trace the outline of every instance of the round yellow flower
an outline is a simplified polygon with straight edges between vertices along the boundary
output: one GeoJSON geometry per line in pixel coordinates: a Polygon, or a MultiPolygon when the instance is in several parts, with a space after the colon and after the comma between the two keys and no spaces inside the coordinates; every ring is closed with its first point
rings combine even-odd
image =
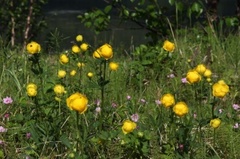
{"type": "Polygon", "coordinates": [[[67,106],[71,109],[69,110],[74,110],[80,113],[81,114],[83,114],[87,109],[88,100],[86,96],[82,94],[77,92],[77,93],[72,94],[71,96],[66,99],[67,106]]]}
{"type": "Polygon", "coordinates": [[[77,65],[79,68],[82,67],[86,66],[85,65],[84,63],[78,62],[77,65]]]}
{"type": "Polygon", "coordinates": [[[109,65],[110,70],[115,71],[117,70],[119,66],[118,63],[112,62],[110,62],[109,65]]]}
{"type": "Polygon", "coordinates": [[[214,118],[216,119],[212,119],[210,122],[210,126],[214,128],[218,128],[220,126],[221,122],[222,121],[218,118],[214,118]]]}
{"type": "Polygon", "coordinates": [[[29,83],[27,86],[27,89],[31,88],[36,89],[37,89],[37,85],[33,83],[29,83]]]}
{"type": "Polygon", "coordinates": [[[173,95],[168,93],[169,94],[164,94],[160,100],[162,104],[166,107],[169,107],[173,105],[174,103],[175,105],[175,100],[173,95]]]}
{"type": "Polygon", "coordinates": [[[225,96],[229,91],[229,86],[222,80],[219,81],[212,86],[212,92],[213,96],[221,98],[225,96]]]}
{"type": "Polygon", "coordinates": [[[188,82],[192,84],[195,83],[199,82],[201,79],[201,75],[196,71],[192,70],[188,72],[186,78],[188,82]]]}
{"type": "Polygon", "coordinates": [[[27,44],[27,50],[29,54],[35,54],[40,52],[41,50],[41,46],[36,42],[33,41],[27,44]]]}
{"type": "Polygon", "coordinates": [[[62,70],[59,70],[58,73],[58,77],[60,78],[64,78],[66,75],[66,71],[62,70]]]}
{"type": "Polygon", "coordinates": [[[107,60],[112,58],[113,56],[113,51],[111,45],[107,44],[103,44],[105,45],[102,45],[99,49],[101,57],[105,58],[107,60]]]}
{"type": "Polygon", "coordinates": [[[92,72],[88,72],[87,75],[89,78],[92,78],[94,74],[92,72]]]}
{"type": "Polygon", "coordinates": [[[66,93],[64,86],[60,85],[62,84],[58,84],[54,86],[54,91],[56,94],[56,95],[60,96],[65,93],[66,93]]]}
{"type": "Polygon", "coordinates": [[[80,46],[80,47],[82,51],[86,51],[88,49],[89,45],[85,43],[82,43],[80,46]]]}
{"type": "Polygon", "coordinates": [[[72,52],[75,53],[80,53],[81,50],[79,46],[75,45],[73,45],[72,48],[72,52]]]}
{"type": "Polygon", "coordinates": [[[70,73],[71,76],[75,76],[76,74],[76,70],[72,70],[70,73]]]}
{"type": "Polygon", "coordinates": [[[178,102],[173,108],[174,113],[178,116],[181,117],[187,114],[189,110],[188,107],[185,102],[178,102]]]}
{"type": "Polygon", "coordinates": [[[203,75],[204,77],[209,78],[212,76],[212,73],[210,69],[206,69],[206,70],[203,75]]]}
{"type": "Polygon", "coordinates": [[[101,58],[100,52],[99,48],[98,50],[94,51],[93,56],[93,58],[97,58],[97,59],[101,58]]]}
{"type": "Polygon", "coordinates": [[[76,41],[79,42],[83,41],[83,36],[81,35],[77,35],[76,37],[76,41]]]}
{"type": "Polygon", "coordinates": [[[32,87],[31,87],[27,89],[27,94],[29,97],[33,97],[37,95],[37,89],[35,89],[32,87]]]}
{"type": "Polygon", "coordinates": [[[163,49],[169,52],[173,52],[175,49],[175,44],[167,40],[165,40],[163,45],[163,49]]]}
{"type": "Polygon", "coordinates": [[[60,60],[59,58],[60,63],[65,64],[69,62],[69,59],[67,55],[65,54],[61,54],[60,56],[60,60]]]}
{"type": "Polygon", "coordinates": [[[195,71],[196,71],[200,74],[204,74],[207,68],[206,67],[204,64],[200,64],[196,66],[195,71]]]}
{"type": "Polygon", "coordinates": [[[136,123],[129,120],[125,120],[123,123],[122,128],[123,133],[126,134],[131,133],[136,127],[137,126],[136,123]]]}

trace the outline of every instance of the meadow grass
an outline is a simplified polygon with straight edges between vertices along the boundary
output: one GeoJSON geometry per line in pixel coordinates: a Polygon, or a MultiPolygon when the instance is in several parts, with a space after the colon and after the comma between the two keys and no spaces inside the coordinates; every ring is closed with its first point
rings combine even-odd
{"type": "Polygon", "coordinates": [[[193,29],[191,34],[186,30],[179,31],[169,40],[175,43],[176,49],[171,54],[162,49],[163,41],[153,47],[146,44],[137,47],[133,50],[127,50],[123,48],[113,48],[114,52],[113,58],[109,60],[92,58],[92,54],[99,46],[91,46],[86,52],[79,54],[72,54],[71,49],[49,55],[43,49],[35,61],[35,57],[20,49],[11,49],[2,45],[0,51],[0,96],[2,100],[0,104],[1,120],[0,124],[1,128],[0,136],[1,144],[0,158],[112,158],[135,158],[170,159],[183,158],[204,159],[226,158],[236,159],[240,158],[239,148],[240,144],[239,124],[240,120],[240,108],[234,109],[233,105],[240,105],[239,85],[240,47],[237,35],[230,35],[216,38],[211,30],[200,31],[193,29]],[[183,83],[182,79],[186,77],[188,71],[200,64],[203,64],[212,71],[211,82],[202,76],[201,81],[193,84],[183,83]],[[66,100],[70,95],[77,92],[85,94],[88,99],[88,109],[83,115],[67,107],[66,100]],[[168,108],[164,107],[160,100],[165,93],[171,93],[175,99],[175,103],[182,101],[186,103],[189,109],[187,114],[180,117],[173,112],[172,107],[168,108]],[[212,85],[220,80],[224,80],[231,90],[223,99],[212,96],[212,85]],[[125,135],[122,130],[123,122],[128,119],[132,121],[138,126],[125,135]],[[37,95],[30,97],[27,93],[27,87],[30,82],[37,85],[37,95]],[[209,123],[212,118],[222,119],[219,128],[212,128],[209,123]],[[62,52],[71,59],[65,64],[59,63],[59,56],[62,52]],[[56,84],[61,84],[66,91],[58,96],[54,90],[56,84]],[[115,71],[110,70],[108,66],[110,60],[119,63],[119,68],[115,71]],[[67,71],[65,78],[59,78],[57,73],[59,69],[67,71]],[[3,102],[5,97],[11,97],[13,101],[9,103],[3,102]],[[77,72],[74,76],[68,75],[73,69],[77,72]],[[84,63],[85,67],[77,67],[78,62],[84,63]],[[93,72],[93,77],[87,77],[88,72],[93,72]],[[133,114],[140,116],[138,120],[134,119],[133,114]],[[122,54],[127,51],[127,55],[122,54]]]}

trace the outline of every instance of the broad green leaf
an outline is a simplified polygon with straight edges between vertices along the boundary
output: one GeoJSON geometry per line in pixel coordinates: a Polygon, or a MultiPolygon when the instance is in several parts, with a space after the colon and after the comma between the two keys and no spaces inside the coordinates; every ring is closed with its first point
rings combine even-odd
{"type": "Polygon", "coordinates": [[[109,13],[111,11],[112,7],[113,6],[109,5],[105,7],[104,10],[105,13],[109,13]]]}

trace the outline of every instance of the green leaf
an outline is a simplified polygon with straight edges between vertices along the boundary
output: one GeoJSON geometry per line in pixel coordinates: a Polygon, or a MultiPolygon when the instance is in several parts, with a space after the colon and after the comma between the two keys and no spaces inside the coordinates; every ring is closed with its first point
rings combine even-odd
{"type": "Polygon", "coordinates": [[[70,149],[71,148],[71,144],[68,137],[64,134],[60,137],[60,141],[66,146],[70,149]]]}
{"type": "Polygon", "coordinates": [[[174,5],[175,1],[176,0],[170,0],[168,1],[170,5],[174,5]]]}
{"type": "Polygon", "coordinates": [[[111,11],[112,7],[113,6],[109,5],[105,7],[104,10],[105,13],[109,13],[111,11]]]}

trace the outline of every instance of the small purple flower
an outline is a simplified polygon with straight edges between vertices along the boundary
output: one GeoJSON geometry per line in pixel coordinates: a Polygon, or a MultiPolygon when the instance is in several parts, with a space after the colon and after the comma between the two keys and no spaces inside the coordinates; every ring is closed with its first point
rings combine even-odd
{"type": "Polygon", "coordinates": [[[131,100],[131,96],[129,95],[127,95],[127,100],[131,100]]]}
{"type": "Polygon", "coordinates": [[[239,128],[240,124],[236,123],[235,124],[233,127],[235,129],[239,128]]]}
{"type": "Polygon", "coordinates": [[[31,133],[27,132],[29,133],[26,133],[26,138],[29,139],[31,138],[31,133]]]}
{"type": "Polygon", "coordinates": [[[7,129],[2,126],[0,126],[0,132],[2,133],[3,132],[7,132],[7,129]]]}
{"type": "Polygon", "coordinates": [[[219,109],[218,112],[221,114],[223,111],[223,109],[219,109]]]}
{"type": "Polygon", "coordinates": [[[140,102],[144,104],[146,103],[146,100],[144,99],[140,99],[140,102]]]}
{"type": "Polygon", "coordinates": [[[170,74],[166,76],[169,78],[174,78],[176,76],[174,74],[170,74]]]}
{"type": "Polygon", "coordinates": [[[4,141],[2,140],[0,140],[0,145],[3,145],[4,143],[4,141]]]}
{"type": "Polygon", "coordinates": [[[112,105],[113,108],[116,108],[117,106],[117,104],[113,102],[112,105]]]}
{"type": "Polygon", "coordinates": [[[101,100],[97,99],[95,102],[96,105],[99,106],[100,106],[101,102],[101,100]]]}
{"type": "Polygon", "coordinates": [[[139,120],[139,116],[136,112],[135,114],[131,115],[131,120],[135,122],[137,122],[139,120]]]}
{"type": "Polygon", "coordinates": [[[240,109],[240,106],[237,104],[233,104],[232,106],[234,110],[236,110],[240,109]]]}
{"type": "Polygon", "coordinates": [[[11,104],[13,102],[12,98],[7,96],[8,97],[3,98],[3,103],[6,104],[11,104]]]}
{"type": "Polygon", "coordinates": [[[101,111],[101,107],[97,106],[99,107],[96,107],[95,111],[96,113],[100,113],[101,111]]]}
{"type": "Polygon", "coordinates": [[[183,84],[188,83],[187,79],[186,78],[182,78],[181,81],[183,84]]]}
{"type": "Polygon", "coordinates": [[[161,105],[161,101],[159,100],[155,100],[156,105],[161,105]]]}
{"type": "Polygon", "coordinates": [[[183,151],[184,149],[184,145],[183,144],[179,144],[178,147],[180,151],[183,151]]]}

